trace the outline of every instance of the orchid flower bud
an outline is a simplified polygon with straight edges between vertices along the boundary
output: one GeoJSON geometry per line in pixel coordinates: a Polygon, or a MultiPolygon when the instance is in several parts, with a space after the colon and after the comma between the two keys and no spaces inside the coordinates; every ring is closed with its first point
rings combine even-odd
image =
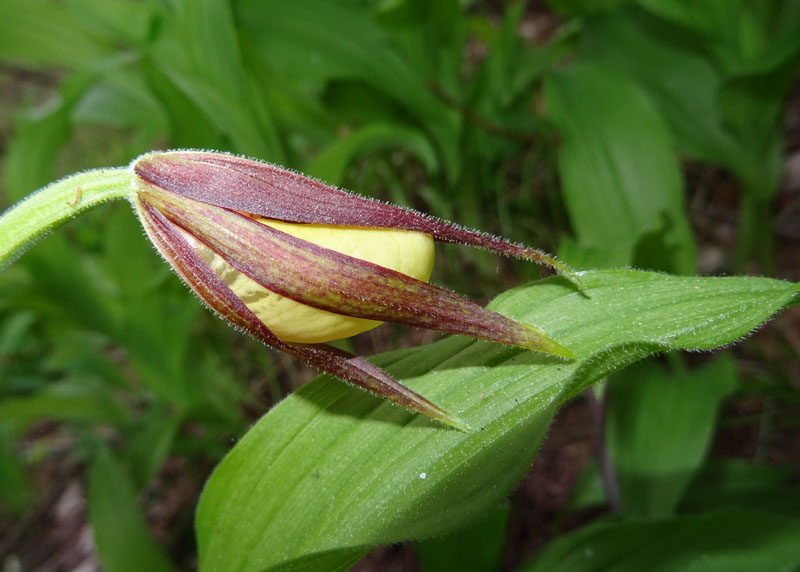
{"type": "MultiPolygon", "coordinates": [[[[186,239],[225,282],[265,324],[274,334],[284,341],[296,343],[319,343],[349,337],[379,326],[382,322],[338,314],[301,303],[266,289],[250,277],[236,270],[221,256],[188,233],[183,233],[186,239]]],[[[423,281],[428,281],[433,270],[434,244],[432,237],[426,234],[394,229],[369,229],[323,225],[287,223],[258,217],[255,221],[322,247],[390,269],[423,281]]]]}
{"type": "Polygon", "coordinates": [[[350,336],[389,321],[479,338],[570,358],[573,354],[532,325],[522,324],[484,308],[452,292],[428,283],[433,264],[433,240],[468,244],[546,264],[575,279],[573,272],[547,254],[407,209],[349,193],[269,164],[213,152],[178,151],[145,155],[133,162],[135,192],[132,201],[145,229],[160,252],[198,296],[225,319],[270,346],[289,353],[314,366],[449,425],[465,428],[457,418],[404,386],[366,360],[321,343],[350,336]]]}

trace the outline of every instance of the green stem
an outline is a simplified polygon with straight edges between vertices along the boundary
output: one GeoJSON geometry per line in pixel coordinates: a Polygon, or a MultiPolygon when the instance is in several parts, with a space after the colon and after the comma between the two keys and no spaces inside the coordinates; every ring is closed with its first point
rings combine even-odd
{"type": "Polygon", "coordinates": [[[755,259],[760,265],[758,271],[765,275],[774,275],[776,270],[774,257],[775,247],[769,201],[758,196],[752,188],[743,187],[740,202],[740,215],[737,234],[737,242],[734,263],[734,271],[739,274],[744,274],[748,271],[747,264],[751,259],[755,259]]]}
{"type": "Polygon", "coordinates": [[[66,177],[41,189],[10,208],[0,216],[0,270],[6,266],[44,235],[84,211],[106,201],[127,197],[131,191],[130,183],[132,175],[127,167],[91,170],[66,177]]]}

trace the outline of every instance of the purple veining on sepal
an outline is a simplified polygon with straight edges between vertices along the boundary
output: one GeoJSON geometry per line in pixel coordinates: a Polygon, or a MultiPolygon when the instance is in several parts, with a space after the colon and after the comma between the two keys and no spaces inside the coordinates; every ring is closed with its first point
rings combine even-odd
{"type": "Polygon", "coordinates": [[[401,384],[382,370],[363,358],[324,344],[307,345],[286,343],[278,339],[193,249],[169,220],[143,197],[139,196],[135,198],[144,228],[157,248],[190,288],[211,308],[235,326],[267,345],[285,352],[311,365],[405,407],[460,430],[469,431],[468,425],[435,404],[401,384]]]}
{"type": "Polygon", "coordinates": [[[569,358],[573,357],[572,352],[552,340],[537,328],[517,322],[480,306],[453,292],[415,279],[390,269],[322,247],[261,224],[239,213],[191,199],[178,194],[150,187],[139,190],[140,197],[163,213],[166,218],[183,228],[216,252],[235,268],[269,290],[301,303],[334,313],[365,319],[394,322],[445,332],[471,336],[569,358]]]}

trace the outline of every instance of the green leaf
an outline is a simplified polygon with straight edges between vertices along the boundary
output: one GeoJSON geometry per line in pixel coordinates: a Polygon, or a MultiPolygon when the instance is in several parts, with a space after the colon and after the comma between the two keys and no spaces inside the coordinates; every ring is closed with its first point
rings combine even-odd
{"type": "Polygon", "coordinates": [[[101,39],[110,45],[129,44],[137,45],[143,43],[150,32],[151,20],[154,15],[156,2],[142,2],[127,0],[106,0],[102,2],[95,2],[91,0],[67,0],[67,4],[71,14],[92,36],[101,39]]]}
{"type": "Polygon", "coordinates": [[[222,148],[224,144],[221,136],[213,124],[211,118],[205,114],[201,110],[188,95],[184,94],[174,83],[158,66],[155,62],[145,60],[142,66],[144,75],[149,89],[162,105],[169,127],[169,146],[177,148],[222,148]]]}
{"type": "MultiPolygon", "coordinates": [[[[729,167],[740,181],[743,193],[758,202],[765,202],[775,195],[779,188],[783,165],[783,127],[784,99],[788,89],[797,79],[793,69],[788,69],[781,73],[730,79],[724,83],[718,95],[720,113],[727,128],[736,136],[740,148],[739,161],[729,167]]],[[[769,222],[770,212],[758,213],[769,222]]],[[[756,243],[762,237],[754,236],[751,243],[756,243]]],[[[752,249],[756,244],[749,244],[752,249]]]]}
{"type": "Polygon", "coordinates": [[[444,534],[485,514],[497,506],[529,466],[555,412],[568,399],[607,374],[654,352],[672,349],[709,349],[741,338],[789,302],[799,289],[795,284],[761,278],[684,278],[652,273],[620,270],[583,273],[587,298],[560,278],[551,278],[507,292],[492,303],[492,309],[540,327],[576,352],[577,360],[567,362],[512,348],[453,336],[424,347],[385,354],[374,360],[405,384],[466,420],[476,430],[468,434],[446,428],[324,376],[302,387],[263,417],[242,439],[211,476],[200,501],[196,521],[201,571],[259,571],[296,562],[334,561],[338,553],[366,552],[370,546],[444,534]]]}
{"type": "Polygon", "coordinates": [[[673,512],[686,487],[702,463],[712,438],[721,401],[735,388],[737,381],[735,363],[729,358],[722,357],[693,372],[668,374],[656,364],[648,363],[625,372],[609,384],[609,404],[606,438],[619,486],[624,513],[633,516],[666,516],[673,512]]]}
{"type": "Polygon", "coordinates": [[[715,0],[701,0],[689,3],[678,0],[637,0],[641,6],[665,19],[691,30],[705,39],[708,47],[726,73],[737,75],[753,75],[772,71],[796,57],[800,43],[800,5],[790,0],[772,0],[761,2],[741,2],[732,4],[720,3],[715,0]]]}
{"type": "Polygon", "coordinates": [[[375,18],[391,36],[392,44],[397,45],[407,63],[427,82],[433,82],[449,92],[458,89],[463,82],[464,32],[463,10],[458,0],[440,0],[436,2],[430,2],[426,0],[406,0],[402,2],[379,7],[375,18]]]}
{"type": "Polygon", "coordinates": [[[193,370],[194,364],[189,356],[189,346],[194,338],[192,327],[202,310],[193,299],[183,296],[183,290],[176,290],[174,279],[165,283],[164,278],[172,278],[164,264],[153,251],[151,245],[141,240],[141,226],[131,210],[123,207],[112,212],[104,239],[105,251],[103,260],[112,282],[119,291],[117,302],[125,307],[119,311],[118,327],[113,336],[125,346],[128,358],[135,366],[144,385],[161,397],[183,408],[187,408],[199,391],[197,385],[199,380],[193,370]]]}
{"type": "Polygon", "coordinates": [[[505,501],[487,517],[476,523],[452,535],[415,543],[415,548],[424,572],[435,572],[445,570],[457,570],[461,572],[494,572],[500,567],[506,540],[506,533],[510,510],[509,504],[505,501]]]}
{"type": "Polygon", "coordinates": [[[584,32],[581,54],[582,60],[603,66],[627,77],[646,90],[670,128],[680,151],[692,158],[724,166],[734,165],[739,155],[738,143],[727,130],[719,113],[717,96],[724,77],[708,56],[687,38],[661,23],[629,10],[594,19],[584,32]]]}
{"type": "Polygon", "coordinates": [[[659,520],[592,524],[551,543],[535,558],[519,568],[517,572],[527,572],[555,570],[566,572],[648,571],[663,572],[678,570],[692,572],[738,572],[744,570],[756,570],[763,572],[796,570],[798,551],[797,539],[800,535],[800,520],[748,509],[734,508],[702,515],[659,520]]]}
{"type": "MultiPolygon", "coordinates": [[[[656,9],[690,29],[699,26],[708,37],[707,42],[636,10],[624,11],[593,20],[587,28],[581,56],[584,61],[599,63],[626,75],[646,89],[674,132],[680,149],[694,158],[714,163],[730,170],[744,181],[747,192],[769,196],[775,189],[780,171],[779,160],[781,142],[780,119],[786,90],[796,78],[795,66],[787,65],[800,49],[800,31],[790,31],[791,46],[777,41],[757,47],[758,53],[767,52],[751,64],[752,54],[741,53],[739,30],[756,24],[750,14],[740,14],[712,3],[704,7],[712,13],[705,13],[701,3],[679,4],[659,3],[656,9]],[[728,65],[719,65],[714,56],[716,51],[730,51],[728,65]],[[779,51],[776,63],[762,67],[771,48],[779,51]],[[734,38],[725,37],[733,32],[734,38]]],[[[770,34],[769,25],[778,21],[770,17],[768,22],[758,22],[761,28],[753,32],[759,36],[770,34]]],[[[796,28],[800,19],[788,17],[796,28]]]]}
{"type": "Polygon", "coordinates": [[[106,126],[112,126],[122,129],[140,129],[159,135],[166,131],[166,118],[158,102],[148,89],[141,75],[132,73],[131,68],[120,68],[105,74],[103,78],[91,87],[78,103],[72,115],[74,123],[89,123],[106,126]]]}
{"type": "Polygon", "coordinates": [[[641,84],[669,123],[680,149],[694,158],[714,163],[731,171],[739,180],[743,195],[737,238],[738,244],[734,267],[742,269],[750,256],[756,255],[767,273],[774,266],[771,222],[768,201],[778,189],[782,166],[783,133],[781,120],[787,91],[795,82],[800,40],[798,8],[785,3],[738,4],[728,7],[715,2],[679,3],[673,2],[655,3],[642,1],[650,10],[679,25],[670,24],[637,10],[627,10],[594,20],[587,28],[581,59],[615,69],[641,84]]]}
{"type": "Polygon", "coordinates": [[[66,66],[81,69],[87,69],[112,52],[111,45],[103,43],[87,33],[81,24],[80,18],[76,17],[64,3],[44,0],[4,0],[0,5],[0,58],[13,60],[31,65],[66,66]]]}
{"type": "Polygon", "coordinates": [[[680,512],[685,513],[696,513],[733,505],[794,516],[800,516],[800,491],[794,482],[796,472],[792,466],[776,466],[761,464],[742,459],[724,459],[710,462],[699,471],[687,490],[680,504],[680,512]]]}
{"type": "Polygon", "coordinates": [[[156,405],[144,416],[142,426],[138,433],[133,435],[126,453],[132,483],[137,491],[145,487],[160,469],[171,449],[181,421],[181,417],[172,413],[165,407],[160,407],[156,405]]]}
{"type": "Polygon", "coordinates": [[[594,0],[548,0],[547,3],[552,9],[566,16],[577,17],[588,16],[600,12],[612,11],[616,10],[622,5],[631,0],[604,0],[600,1],[594,0]]]}
{"type": "Polygon", "coordinates": [[[334,3],[318,0],[295,3],[253,0],[241,0],[236,6],[238,18],[245,29],[252,31],[254,41],[264,59],[275,69],[292,76],[299,76],[305,79],[357,78],[365,80],[402,101],[428,101],[428,95],[415,71],[392,49],[387,36],[371,19],[368,12],[343,2],[334,3]],[[337,33],[331,35],[330,30],[335,26],[337,33]]]}
{"type": "Polygon", "coordinates": [[[637,3],[649,11],[663,18],[693,31],[706,34],[723,34],[734,35],[739,31],[730,29],[735,22],[741,4],[726,6],[713,1],[706,1],[702,0],[690,3],[686,3],[679,0],[638,0],[637,3]]]}
{"type": "Polygon", "coordinates": [[[356,79],[400,103],[414,119],[417,126],[426,130],[436,142],[445,170],[451,180],[455,180],[461,167],[459,160],[458,116],[434,96],[417,66],[418,62],[393,47],[389,35],[370,18],[369,12],[349,3],[323,0],[307,0],[303,2],[285,2],[244,0],[236,3],[237,16],[263,59],[270,67],[287,76],[308,81],[326,82],[335,79],[356,79]]]}
{"type": "Polygon", "coordinates": [[[128,205],[120,205],[110,211],[104,238],[104,263],[122,293],[126,304],[141,298],[149,297],[153,306],[158,306],[159,300],[153,300],[153,277],[158,276],[163,267],[163,261],[153,253],[153,248],[142,239],[141,225],[128,205]]]}
{"type": "Polygon", "coordinates": [[[22,513],[34,497],[34,493],[31,480],[14,445],[15,434],[0,425],[0,511],[16,515],[22,513]]]}
{"type": "Polygon", "coordinates": [[[25,339],[25,335],[31,328],[36,320],[36,315],[32,312],[23,311],[9,316],[0,326],[0,364],[20,347],[25,339]]]}
{"type": "Polygon", "coordinates": [[[40,110],[32,110],[21,113],[15,118],[15,136],[12,140],[3,162],[4,171],[3,176],[8,202],[12,203],[22,199],[34,190],[46,185],[54,179],[53,169],[58,153],[68,138],[70,129],[70,119],[73,109],[93,80],[88,75],[78,74],[69,78],[62,83],[56,103],[40,110]]]}
{"type": "Polygon", "coordinates": [[[195,380],[187,348],[192,340],[192,325],[202,309],[195,301],[184,296],[168,296],[163,294],[149,298],[140,296],[130,300],[127,309],[129,313],[121,325],[122,329],[119,335],[128,353],[128,357],[140,376],[144,385],[162,398],[184,409],[198,396],[191,395],[196,392],[195,380]]]}
{"type": "Polygon", "coordinates": [[[28,396],[7,398],[0,403],[0,425],[7,424],[19,431],[36,421],[44,418],[54,420],[97,424],[102,423],[119,424],[128,419],[128,413],[123,405],[118,401],[101,385],[89,383],[84,379],[77,381],[54,383],[43,390],[28,396]]]}
{"type": "MultiPolygon", "coordinates": [[[[492,106],[508,106],[520,100],[526,103],[531,95],[534,82],[541,80],[543,74],[573,52],[572,41],[576,27],[567,25],[561,28],[546,44],[533,46],[523,39],[520,33],[520,27],[527,5],[526,1],[516,1],[507,6],[502,23],[486,42],[490,45],[491,50],[482,66],[482,71],[485,75],[485,84],[484,88],[487,92],[487,103],[492,106]]],[[[530,107],[524,105],[523,110],[530,116],[530,107]]]]}
{"type": "Polygon", "coordinates": [[[103,449],[98,454],[93,463],[89,472],[89,503],[91,523],[94,531],[94,537],[104,569],[110,572],[137,572],[143,570],[155,572],[172,572],[174,568],[163,551],[154,540],[148,529],[129,478],[120,465],[107,450],[103,449]]]}
{"type": "MultiPolygon", "coordinates": [[[[164,30],[157,43],[149,52],[152,62],[172,85],[166,90],[174,96],[175,90],[194,104],[227,140],[227,147],[242,153],[280,162],[284,157],[268,105],[258,87],[258,81],[250,75],[244,63],[239,44],[239,32],[229,3],[209,0],[190,1],[181,0],[172,4],[172,9],[164,18],[164,30]]],[[[175,116],[187,113],[175,110],[177,102],[172,100],[168,106],[175,116]]]]}
{"type": "Polygon", "coordinates": [[[549,113],[564,139],[558,162],[564,196],[578,243],[597,252],[596,266],[633,264],[637,242],[650,233],[657,233],[662,244],[659,255],[643,262],[650,268],[692,273],[695,265],[694,245],[683,203],[680,169],[666,125],[645,95],[632,83],[623,77],[596,66],[577,65],[548,77],[545,93],[549,113]],[[619,258],[609,259],[602,254],[616,251],[619,258]]]}
{"type": "Polygon", "coordinates": [[[307,174],[334,186],[340,184],[346,169],[357,157],[385,148],[402,148],[414,154],[421,162],[428,172],[432,171],[437,163],[435,152],[427,138],[418,130],[387,123],[374,123],[361,128],[348,136],[336,139],[323,149],[304,169],[307,174]]]}

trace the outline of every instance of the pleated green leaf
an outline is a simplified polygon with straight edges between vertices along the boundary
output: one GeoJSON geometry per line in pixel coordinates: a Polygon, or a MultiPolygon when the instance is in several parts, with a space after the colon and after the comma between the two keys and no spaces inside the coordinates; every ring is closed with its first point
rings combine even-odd
{"type": "MultiPolygon", "coordinates": [[[[549,116],[557,126],[562,138],[559,160],[559,170],[564,198],[580,249],[593,252],[588,267],[634,265],[686,274],[694,273],[696,253],[683,201],[680,166],[667,125],[642,90],[627,78],[599,66],[579,64],[549,76],[545,85],[545,95],[549,116]],[[648,241],[651,245],[641,251],[648,241]]],[[[580,264],[578,253],[562,254],[567,261],[580,264]]]]}
{"type": "Polygon", "coordinates": [[[315,379],[270,411],[243,437],[212,475],[201,498],[196,521],[201,571],[235,571],[343,569],[375,545],[440,535],[492,511],[528,468],[555,412],[564,402],[602,376],[655,352],[676,349],[709,349],[741,338],[791,301],[798,292],[798,285],[766,278],[687,278],[630,270],[588,272],[583,275],[588,296],[556,277],[511,290],[493,302],[492,309],[538,326],[575,351],[577,359],[571,362],[454,335],[431,345],[377,356],[374,361],[402,382],[466,420],[475,431],[467,433],[449,429],[325,376],[315,379]]]}
{"type": "Polygon", "coordinates": [[[101,450],[94,460],[89,471],[89,501],[90,515],[95,541],[104,570],[111,572],[132,572],[142,570],[157,572],[173,572],[175,569],[162,549],[152,537],[138,503],[134,489],[127,475],[122,467],[107,450],[101,450]]]}
{"type": "Polygon", "coordinates": [[[719,410],[723,401],[736,387],[738,382],[736,364],[729,356],[723,355],[704,366],[685,373],[667,372],[655,363],[647,363],[631,368],[613,379],[609,386],[610,393],[606,425],[606,443],[613,462],[622,500],[622,510],[626,515],[641,517],[668,516],[673,512],[695,473],[700,468],[713,439],[719,410]]]}

